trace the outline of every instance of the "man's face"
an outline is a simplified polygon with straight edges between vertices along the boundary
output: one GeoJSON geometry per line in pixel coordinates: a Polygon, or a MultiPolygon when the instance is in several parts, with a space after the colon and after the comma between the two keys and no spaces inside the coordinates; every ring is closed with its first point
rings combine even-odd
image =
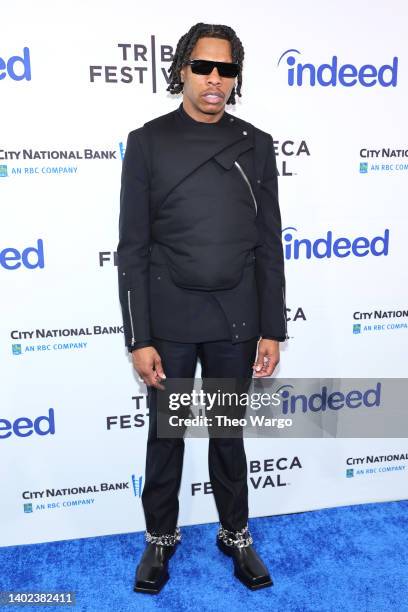
{"type": "MultiPolygon", "coordinates": [[[[204,120],[222,115],[227,101],[235,85],[235,78],[220,77],[216,66],[209,75],[201,75],[192,73],[191,66],[184,66],[180,72],[183,83],[183,104],[188,113],[198,120],[204,120]]],[[[229,41],[221,39],[208,37],[202,37],[197,42],[192,51],[189,60],[202,59],[225,62],[232,62],[231,46],[229,41]]]]}

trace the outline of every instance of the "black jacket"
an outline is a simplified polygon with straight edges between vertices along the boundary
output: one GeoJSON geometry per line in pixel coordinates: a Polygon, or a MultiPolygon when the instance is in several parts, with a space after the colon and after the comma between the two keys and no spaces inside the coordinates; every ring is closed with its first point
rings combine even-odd
{"type": "Polygon", "coordinates": [[[250,124],[225,112],[217,124],[199,131],[199,139],[180,118],[185,112],[181,104],[178,109],[146,123],[129,134],[123,163],[120,202],[118,261],[119,294],[123,317],[126,344],[130,350],[150,344],[152,336],[165,337],[180,314],[176,303],[187,294],[206,292],[219,302],[229,323],[232,343],[258,335],[283,341],[287,338],[284,267],[276,165],[272,137],[250,124]],[[173,305],[164,316],[163,303],[159,318],[155,295],[173,305]],[[161,295],[154,289],[160,279],[161,295]]]}

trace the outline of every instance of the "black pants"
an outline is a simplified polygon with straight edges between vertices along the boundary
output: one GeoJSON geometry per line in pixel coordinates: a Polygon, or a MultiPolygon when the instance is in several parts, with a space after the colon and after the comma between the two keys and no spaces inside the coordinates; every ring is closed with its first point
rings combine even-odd
{"type": "MultiPolygon", "coordinates": [[[[182,472],[184,449],[184,438],[157,438],[157,397],[158,389],[148,386],[149,427],[147,444],[145,481],[142,496],[147,531],[156,534],[173,534],[177,524],[179,507],[178,496],[182,472]]],[[[194,343],[185,343],[173,342],[155,338],[153,343],[162,360],[163,369],[167,378],[194,378],[198,356],[201,362],[203,385],[206,378],[233,378],[246,379],[249,385],[252,378],[252,365],[255,361],[258,337],[234,345],[228,340],[194,343]]],[[[226,529],[233,531],[241,530],[247,523],[248,511],[247,464],[243,436],[231,438],[210,437],[208,457],[209,475],[221,525],[226,529]]]]}

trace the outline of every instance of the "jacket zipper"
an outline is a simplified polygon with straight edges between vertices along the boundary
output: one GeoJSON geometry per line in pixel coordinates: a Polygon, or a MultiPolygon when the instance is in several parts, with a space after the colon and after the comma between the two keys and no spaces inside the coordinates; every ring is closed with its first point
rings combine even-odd
{"type": "Polygon", "coordinates": [[[254,203],[255,209],[256,215],[257,213],[257,203],[251,186],[250,182],[241,166],[240,165],[236,160],[234,163],[239,170],[241,174],[248,186],[254,203]]]}
{"type": "Polygon", "coordinates": [[[134,331],[132,315],[131,310],[130,291],[129,289],[128,291],[128,305],[129,315],[131,327],[131,332],[132,336],[131,341],[131,345],[135,344],[134,331]]]}
{"type": "Polygon", "coordinates": [[[290,339],[289,338],[287,331],[287,327],[286,308],[286,303],[285,294],[284,285],[282,285],[283,304],[283,312],[285,328],[285,335],[286,339],[290,339]]]}

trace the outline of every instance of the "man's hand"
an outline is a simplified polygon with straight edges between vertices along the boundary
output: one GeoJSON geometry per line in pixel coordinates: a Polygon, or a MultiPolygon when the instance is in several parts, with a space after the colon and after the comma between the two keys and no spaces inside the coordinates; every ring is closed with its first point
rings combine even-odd
{"type": "Polygon", "coordinates": [[[258,344],[258,351],[257,358],[253,366],[253,371],[254,377],[261,377],[270,376],[273,372],[280,359],[279,341],[268,339],[261,339],[258,344]]]}
{"type": "Polygon", "coordinates": [[[149,346],[132,351],[132,359],[134,367],[143,381],[148,386],[152,386],[162,390],[165,390],[164,386],[160,384],[160,379],[166,378],[162,366],[160,355],[155,348],[149,346]]]}

